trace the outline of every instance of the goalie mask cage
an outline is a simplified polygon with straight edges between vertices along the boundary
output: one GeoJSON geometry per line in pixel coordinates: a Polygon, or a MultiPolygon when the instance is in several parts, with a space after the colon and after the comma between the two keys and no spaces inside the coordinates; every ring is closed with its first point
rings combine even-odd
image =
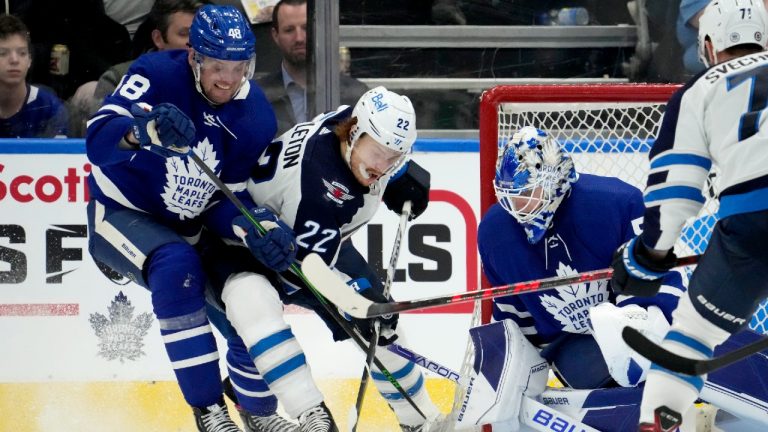
{"type": "MultiPolygon", "coordinates": [[[[483,92],[480,104],[481,215],[496,201],[493,185],[496,163],[499,151],[512,137],[513,133],[524,126],[533,126],[546,131],[561,143],[572,156],[578,172],[617,177],[640,189],[644,189],[649,164],[647,156],[658,132],[666,102],[679,86],[650,84],[577,84],[573,85],[520,85],[498,86],[483,92]]],[[[687,222],[675,248],[678,256],[703,253],[715,222],[717,206],[717,174],[714,170],[710,174],[705,193],[707,200],[698,216],[687,222]]],[[[749,324],[751,329],[764,334],[768,333],[768,309],[764,301],[749,324]]],[[[490,321],[490,299],[482,304],[482,323],[490,321]]],[[[489,286],[483,276],[482,287],[489,286]]]]}

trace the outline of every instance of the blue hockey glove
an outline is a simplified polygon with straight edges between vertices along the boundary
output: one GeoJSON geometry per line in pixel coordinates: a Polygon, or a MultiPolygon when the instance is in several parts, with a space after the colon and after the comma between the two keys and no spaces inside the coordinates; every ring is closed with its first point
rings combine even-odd
{"type": "Polygon", "coordinates": [[[195,127],[190,118],[174,105],[169,103],[162,103],[150,108],[147,104],[133,104],[130,111],[134,117],[135,123],[133,127],[133,133],[142,148],[146,149],[165,157],[172,157],[187,154],[190,150],[189,145],[193,142],[196,132],[195,127]]]}
{"type": "MultiPolygon", "coordinates": [[[[353,323],[365,340],[370,340],[373,330],[374,321],[379,319],[379,335],[377,345],[382,346],[388,345],[395,341],[398,337],[395,331],[398,322],[399,314],[391,314],[376,318],[367,320],[361,319],[355,319],[343,312],[344,317],[353,323]]],[[[389,302],[382,293],[373,288],[369,280],[365,278],[349,280],[347,284],[364,297],[375,302],[389,302]]]]}
{"type": "Polygon", "coordinates": [[[423,213],[427,208],[429,201],[429,195],[431,176],[429,172],[413,161],[409,161],[406,165],[397,172],[389,181],[383,195],[383,201],[389,209],[401,215],[403,206],[406,201],[412,201],[412,211],[410,219],[414,219],[423,213]]]}
{"type": "Polygon", "coordinates": [[[236,235],[241,238],[246,245],[257,259],[271,269],[280,272],[285,271],[295,261],[297,250],[294,233],[288,226],[277,218],[269,209],[262,207],[251,209],[252,214],[260,223],[267,232],[263,235],[259,234],[255,226],[243,215],[238,216],[233,219],[233,229],[236,235]]]}
{"type": "Polygon", "coordinates": [[[663,278],[674,265],[677,259],[676,255],[670,250],[664,258],[660,260],[651,257],[647,248],[639,238],[636,237],[617,249],[613,256],[612,266],[613,274],[611,281],[612,290],[617,294],[632,295],[646,297],[654,296],[659,291],[663,278]]]}

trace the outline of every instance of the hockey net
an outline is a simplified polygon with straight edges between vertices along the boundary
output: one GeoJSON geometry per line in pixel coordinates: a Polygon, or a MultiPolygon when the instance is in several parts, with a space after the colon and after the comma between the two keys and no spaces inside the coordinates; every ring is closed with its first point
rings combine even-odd
{"type": "MultiPolygon", "coordinates": [[[[583,84],[578,85],[518,85],[493,87],[482,95],[480,109],[481,211],[483,215],[496,200],[492,183],[499,148],[504,146],[521,127],[530,125],[546,131],[560,142],[572,156],[578,172],[617,177],[643,191],[648,171],[648,153],[658,133],[666,102],[679,85],[629,84],[583,84]]],[[[716,221],[717,202],[717,173],[714,169],[709,175],[705,193],[707,201],[698,215],[687,222],[675,247],[678,256],[703,253],[716,221]]],[[[750,323],[750,329],[768,335],[768,306],[765,301],[758,309],[750,323]]],[[[490,302],[483,303],[482,322],[490,322],[490,302]]],[[[482,286],[487,287],[487,282],[483,277],[482,286]]]]}
{"type": "MultiPolygon", "coordinates": [[[[574,85],[520,85],[498,86],[483,92],[480,103],[480,145],[481,211],[483,215],[496,200],[493,183],[498,152],[512,137],[513,133],[524,126],[533,126],[545,130],[560,142],[572,156],[578,172],[617,177],[643,191],[649,167],[647,155],[658,133],[666,102],[679,85],[623,84],[578,84],[574,85]]],[[[678,256],[703,253],[716,221],[717,202],[717,173],[714,169],[709,175],[705,193],[707,200],[700,213],[686,224],[675,249],[678,256]]],[[[768,303],[763,301],[750,323],[750,329],[768,335],[768,303]]],[[[490,323],[491,300],[476,303],[473,323],[490,323]]],[[[469,341],[461,374],[467,376],[474,357],[473,346],[469,341]]],[[[462,386],[457,386],[452,414],[456,415],[464,398],[462,386]]],[[[481,275],[483,289],[490,286],[486,279],[481,275]]],[[[482,431],[491,431],[487,425],[482,431]]],[[[687,268],[689,275],[693,268],[687,268]]]]}

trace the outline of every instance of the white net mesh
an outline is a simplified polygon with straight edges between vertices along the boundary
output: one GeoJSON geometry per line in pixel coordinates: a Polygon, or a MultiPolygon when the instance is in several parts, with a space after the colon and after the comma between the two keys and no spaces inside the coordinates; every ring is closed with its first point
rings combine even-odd
{"type": "MultiPolygon", "coordinates": [[[[644,189],[648,167],[647,154],[657,136],[665,105],[664,103],[633,103],[630,97],[620,102],[584,102],[576,100],[543,103],[533,102],[512,102],[522,89],[518,88],[510,92],[510,102],[505,101],[503,96],[497,107],[497,148],[493,150],[493,143],[481,142],[481,151],[496,151],[507,143],[514,132],[524,126],[534,126],[547,131],[563,145],[572,156],[579,172],[617,177],[639,188],[644,189]]],[[[674,251],[680,256],[703,253],[711,234],[718,205],[715,198],[717,190],[717,175],[715,171],[710,174],[707,190],[708,200],[697,217],[688,221],[674,251]]],[[[749,326],[757,331],[768,335],[768,307],[764,301],[749,326]]],[[[546,94],[546,101],[553,101],[557,97],[550,92],[546,94]]],[[[642,91],[641,86],[635,86],[640,96],[642,91]]],[[[480,181],[490,183],[492,179],[484,178],[480,181]]],[[[491,159],[480,159],[487,163],[491,159]]],[[[481,128],[489,126],[484,123],[481,128]]]]}

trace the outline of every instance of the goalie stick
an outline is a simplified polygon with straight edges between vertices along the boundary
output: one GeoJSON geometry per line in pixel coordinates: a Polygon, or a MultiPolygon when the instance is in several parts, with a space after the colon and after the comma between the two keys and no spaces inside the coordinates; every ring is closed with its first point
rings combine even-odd
{"type": "MultiPolygon", "coordinates": [[[[365,353],[366,345],[364,340],[360,337],[346,320],[340,316],[338,311],[333,308],[308,278],[304,274],[299,266],[295,262],[290,265],[290,271],[296,275],[318,299],[322,306],[335,321],[365,353]]],[[[256,228],[261,235],[265,234],[266,230],[242,202],[223,182],[209,166],[194,153],[194,149],[191,149],[187,154],[193,161],[198,166],[235,206],[256,228]]],[[[414,409],[422,418],[427,419],[427,417],[411,397],[378,358],[374,357],[373,362],[381,372],[399,393],[414,409]]]]}
{"type": "MultiPolygon", "coordinates": [[[[315,285],[320,290],[321,294],[344,311],[355,318],[364,319],[389,314],[419,309],[433,308],[450,304],[463,303],[479,299],[489,299],[503,296],[542,291],[562,286],[592,281],[610,279],[613,273],[611,268],[589,271],[573,275],[560,276],[505,285],[472,291],[420,299],[379,303],[369,300],[350,289],[325,263],[317,254],[313,253],[304,258],[302,266],[304,273],[315,285]]],[[[679,258],[673,267],[692,265],[697,263],[700,255],[695,255],[679,258]]]]}
{"type": "Polygon", "coordinates": [[[741,347],[725,354],[708,359],[692,359],[678,355],[667,350],[649,339],[637,330],[631,327],[623,327],[622,336],[627,345],[644,357],[656,364],[671,371],[693,376],[706,374],[743,359],[768,348],[768,338],[764,337],[758,341],[741,347]]]}

